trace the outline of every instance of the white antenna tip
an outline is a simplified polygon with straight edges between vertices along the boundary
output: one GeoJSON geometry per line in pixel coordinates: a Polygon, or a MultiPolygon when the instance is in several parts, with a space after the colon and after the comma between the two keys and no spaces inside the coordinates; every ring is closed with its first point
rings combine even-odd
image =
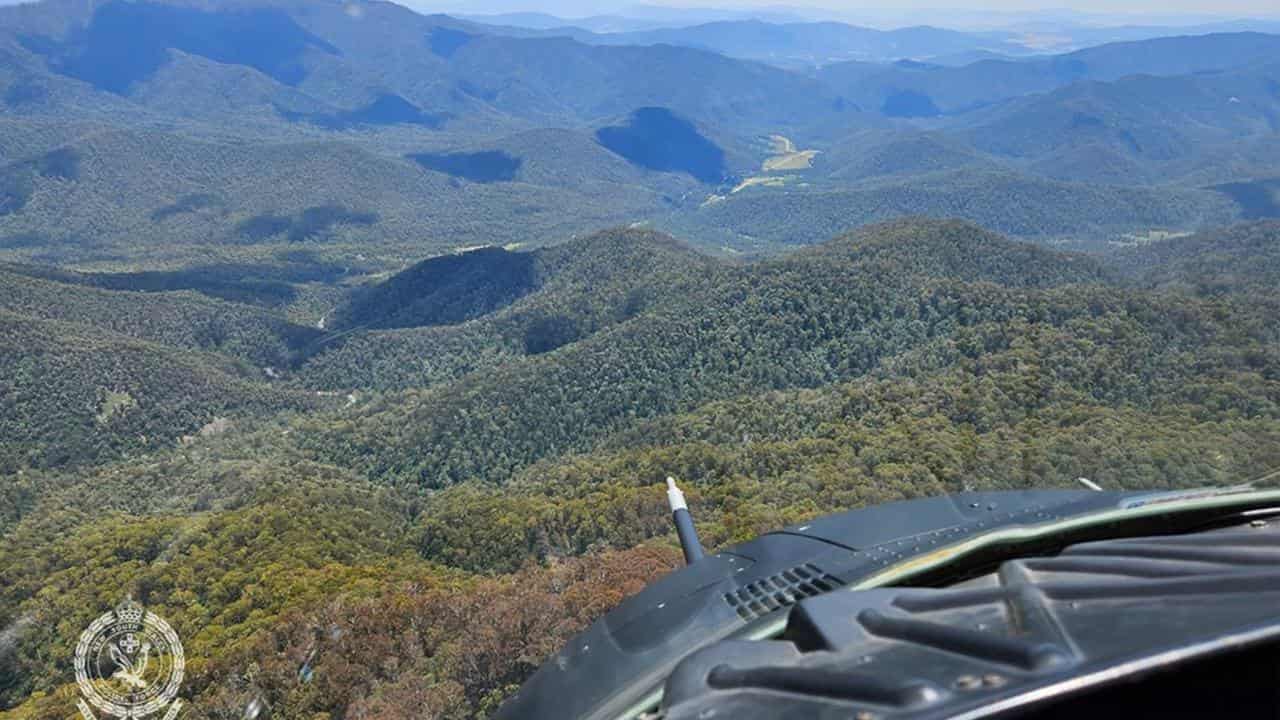
{"type": "Polygon", "coordinates": [[[667,477],[667,496],[669,505],[673,512],[680,509],[688,509],[684,495],[677,486],[673,477],[667,477]]]}
{"type": "Polygon", "coordinates": [[[1090,490],[1095,491],[1101,491],[1104,489],[1102,487],[1090,480],[1083,477],[1077,479],[1080,484],[1081,484],[1090,490]]]}

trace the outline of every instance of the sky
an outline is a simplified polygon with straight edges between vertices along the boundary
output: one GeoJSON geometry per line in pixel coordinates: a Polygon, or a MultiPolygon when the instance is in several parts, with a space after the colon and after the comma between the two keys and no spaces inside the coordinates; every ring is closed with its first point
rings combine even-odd
{"type": "MultiPolygon", "coordinates": [[[[1003,13],[1019,15],[1031,12],[1063,16],[1068,13],[1087,13],[1091,24],[1186,24],[1224,18],[1257,18],[1280,19],[1280,2],[1269,0],[867,0],[856,2],[844,0],[394,0],[419,11],[461,14],[483,14],[537,11],[568,18],[605,14],[615,14],[636,17],[635,8],[640,5],[650,7],[717,9],[724,10],[775,11],[779,14],[802,15],[810,19],[841,19],[911,17],[915,22],[942,24],[941,19],[930,20],[936,9],[940,18],[998,21],[1003,13]]],[[[10,5],[34,0],[0,0],[0,5],[10,5]]]]}
{"type": "MultiPolygon", "coordinates": [[[[992,11],[1062,9],[1089,12],[1103,12],[1111,14],[1188,12],[1214,14],[1256,13],[1277,14],[1275,0],[1121,0],[1077,0],[1065,2],[1058,0],[1047,3],[1042,0],[985,0],[979,3],[972,0],[899,0],[888,5],[899,7],[964,9],[992,11]]],[[[871,3],[853,3],[834,0],[792,0],[786,4],[791,6],[854,11],[877,7],[871,3]]],[[[732,4],[739,6],[765,6],[778,4],[764,0],[741,0],[732,4]]],[[[708,5],[698,0],[694,2],[665,2],[656,4],[673,5],[708,5]]]]}
{"type": "MultiPolygon", "coordinates": [[[[896,10],[969,10],[981,12],[1021,12],[1053,9],[1114,15],[1144,15],[1165,16],[1180,14],[1211,16],[1280,16],[1280,4],[1273,0],[984,0],[905,0],[858,2],[843,2],[837,0],[747,0],[651,0],[644,4],[677,7],[718,8],[754,8],[786,6],[811,12],[822,11],[840,15],[883,14],[896,10]]],[[[415,0],[420,5],[451,6],[455,12],[479,13],[484,12],[538,11],[565,17],[577,17],[608,13],[627,14],[625,8],[637,2],[588,0],[415,0]]]]}

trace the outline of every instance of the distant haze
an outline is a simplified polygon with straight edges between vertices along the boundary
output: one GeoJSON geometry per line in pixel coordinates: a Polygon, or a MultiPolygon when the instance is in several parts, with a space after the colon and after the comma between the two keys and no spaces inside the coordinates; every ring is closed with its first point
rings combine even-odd
{"type": "MultiPolygon", "coordinates": [[[[421,12],[439,12],[464,15],[537,12],[569,19],[610,14],[675,22],[682,19],[695,23],[751,16],[772,21],[837,20],[884,25],[923,24],[959,26],[1013,24],[1044,21],[1098,25],[1142,24],[1153,25],[1178,25],[1241,17],[1280,18],[1280,9],[1273,0],[1130,0],[1118,4],[1109,0],[992,0],[976,6],[971,0],[899,0],[891,4],[852,3],[835,0],[788,0],[782,4],[773,0],[658,0],[650,3],[586,0],[397,0],[401,4],[421,12]]],[[[1,7],[39,0],[0,0],[1,7]]]]}
{"type": "Polygon", "coordinates": [[[666,0],[641,5],[633,2],[599,2],[588,0],[400,0],[404,4],[422,10],[471,14],[523,12],[540,12],[567,18],[612,14],[634,17],[652,16],[666,10],[746,11],[751,14],[765,13],[771,16],[795,15],[799,19],[869,19],[898,17],[908,21],[933,24],[954,24],[967,18],[976,22],[996,20],[1005,13],[1009,22],[1046,18],[1095,24],[1186,24],[1227,17],[1280,17],[1280,11],[1273,0],[1129,0],[1119,3],[1108,0],[1052,0],[1047,6],[1045,0],[993,0],[980,4],[967,0],[902,0],[889,4],[839,2],[835,0],[792,0],[782,3],[766,0],[734,0],[727,2],[712,0],[666,0]],[[942,16],[930,18],[934,11],[940,11],[942,16]]]}

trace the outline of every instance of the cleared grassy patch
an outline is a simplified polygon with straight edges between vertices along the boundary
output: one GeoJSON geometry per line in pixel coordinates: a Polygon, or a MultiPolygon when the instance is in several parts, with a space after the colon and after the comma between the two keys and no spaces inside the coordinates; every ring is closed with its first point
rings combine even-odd
{"type": "Polygon", "coordinates": [[[805,170],[811,168],[813,160],[820,151],[814,150],[798,150],[791,139],[781,135],[770,135],[771,150],[774,154],[765,160],[762,165],[762,172],[805,170]]]}

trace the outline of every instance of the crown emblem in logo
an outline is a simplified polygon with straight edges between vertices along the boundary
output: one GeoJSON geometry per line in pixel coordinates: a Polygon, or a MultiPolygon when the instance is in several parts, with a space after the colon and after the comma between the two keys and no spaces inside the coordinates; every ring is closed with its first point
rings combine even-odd
{"type": "Polygon", "coordinates": [[[133,624],[138,624],[142,623],[145,613],[144,609],[130,598],[116,608],[115,613],[117,620],[122,623],[133,624]]]}

